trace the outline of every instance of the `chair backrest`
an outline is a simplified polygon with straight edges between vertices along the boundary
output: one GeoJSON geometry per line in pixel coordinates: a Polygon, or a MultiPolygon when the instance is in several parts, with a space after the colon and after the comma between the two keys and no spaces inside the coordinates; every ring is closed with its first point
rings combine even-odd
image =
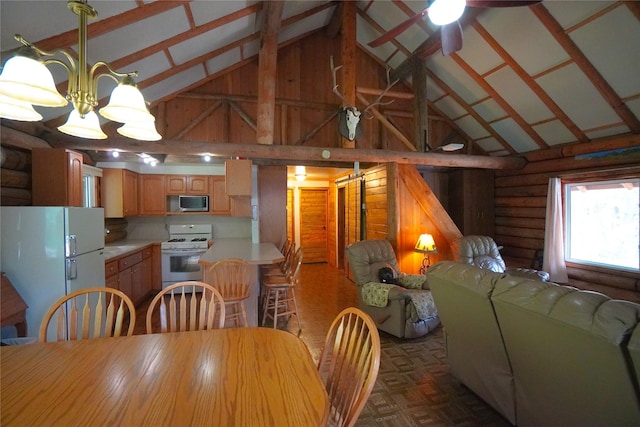
{"type": "Polygon", "coordinates": [[[225,302],[241,300],[249,297],[250,289],[250,266],[245,260],[234,258],[228,258],[219,261],[207,268],[204,274],[204,282],[208,283],[218,290],[225,302]]]}
{"type": "Polygon", "coordinates": [[[225,317],[225,308],[224,301],[217,289],[210,285],[199,281],[187,281],[173,284],[165,288],[155,296],[148,308],[146,318],[146,333],[153,333],[154,309],[159,302],[160,329],[161,333],[169,332],[203,330],[224,327],[225,317]]]}
{"type": "Polygon", "coordinates": [[[380,340],[378,331],[374,322],[368,315],[355,307],[351,307],[344,310],[336,317],[331,326],[327,335],[318,365],[318,370],[323,380],[331,405],[330,419],[332,425],[343,426],[353,426],[360,414],[373,388],[378,373],[380,360],[380,340]]]}
{"type": "Polygon", "coordinates": [[[461,262],[497,272],[504,272],[506,268],[505,263],[500,254],[498,246],[492,238],[488,236],[483,236],[472,235],[464,236],[453,243],[455,260],[461,262]]]}
{"type": "Polygon", "coordinates": [[[365,240],[354,243],[347,247],[346,251],[349,262],[349,267],[353,273],[355,283],[359,286],[366,283],[379,281],[378,273],[381,268],[385,267],[389,267],[395,272],[395,276],[398,276],[400,272],[395,253],[391,244],[389,241],[380,239],[374,239],[370,240],[365,240]]]}
{"type": "Polygon", "coordinates": [[[135,324],[136,315],[134,305],[127,295],[116,289],[105,287],[94,287],[79,290],[71,293],[61,298],[52,305],[45,315],[41,323],[39,333],[39,342],[46,342],[49,335],[49,325],[55,316],[56,332],[56,341],[75,340],[108,337],[117,337],[121,335],[123,325],[127,319],[129,323],[126,336],[132,335],[135,324]]]}
{"type": "Polygon", "coordinates": [[[296,284],[298,282],[301,269],[301,265],[303,260],[303,250],[301,246],[295,253],[293,260],[289,269],[287,273],[289,276],[292,284],[296,284]]]}

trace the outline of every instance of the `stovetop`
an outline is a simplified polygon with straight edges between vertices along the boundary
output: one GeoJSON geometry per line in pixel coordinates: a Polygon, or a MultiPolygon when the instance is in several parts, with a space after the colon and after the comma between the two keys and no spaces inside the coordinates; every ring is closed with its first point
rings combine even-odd
{"type": "Polygon", "coordinates": [[[212,226],[209,224],[197,224],[193,225],[169,225],[169,240],[161,243],[161,248],[164,250],[172,250],[176,249],[180,250],[189,249],[204,249],[208,248],[208,243],[212,238],[212,226]]]}

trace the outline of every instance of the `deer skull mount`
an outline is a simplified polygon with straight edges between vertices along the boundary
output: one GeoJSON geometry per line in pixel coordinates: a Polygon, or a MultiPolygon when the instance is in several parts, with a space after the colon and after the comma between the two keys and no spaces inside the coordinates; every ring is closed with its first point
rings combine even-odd
{"type": "Polygon", "coordinates": [[[381,100],[389,89],[399,81],[397,80],[392,83],[389,80],[390,69],[387,69],[387,86],[380,94],[377,99],[366,107],[363,111],[359,111],[355,106],[349,105],[345,98],[338,90],[336,73],[342,66],[335,67],[333,61],[333,55],[330,58],[330,65],[333,77],[333,91],[346,105],[341,108],[338,112],[338,131],[340,135],[350,141],[354,141],[361,135],[362,131],[360,124],[360,117],[370,108],[376,105],[386,105],[394,101],[382,103],[381,100]]]}
{"type": "Polygon", "coordinates": [[[360,136],[362,131],[359,125],[360,122],[361,112],[356,108],[349,105],[348,106],[342,107],[338,114],[339,121],[338,130],[341,136],[351,141],[353,141],[360,136]]]}

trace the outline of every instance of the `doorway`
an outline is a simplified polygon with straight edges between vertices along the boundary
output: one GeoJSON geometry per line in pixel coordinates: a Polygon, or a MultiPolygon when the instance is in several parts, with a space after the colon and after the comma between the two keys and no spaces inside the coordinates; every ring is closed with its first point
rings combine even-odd
{"type": "Polygon", "coordinates": [[[304,250],[304,257],[305,263],[314,263],[327,262],[327,224],[328,220],[327,215],[328,189],[323,189],[307,188],[300,188],[300,206],[299,210],[300,214],[300,242],[301,246],[304,250]]]}

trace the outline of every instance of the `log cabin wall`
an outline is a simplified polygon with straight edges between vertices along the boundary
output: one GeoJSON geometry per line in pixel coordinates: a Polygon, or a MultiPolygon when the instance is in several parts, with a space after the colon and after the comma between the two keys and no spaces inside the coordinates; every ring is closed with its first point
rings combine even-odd
{"type": "MultiPolygon", "coordinates": [[[[619,156],[608,158],[579,158],[581,154],[594,153],[623,147],[605,142],[582,144],[532,153],[526,156],[529,162],[524,169],[516,171],[496,171],[495,184],[495,239],[498,245],[504,245],[502,253],[508,266],[530,266],[537,248],[542,250],[544,238],[547,192],[549,177],[569,177],[573,175],[589,175],[610,180],[618,173],[630,173],[640,177],[640,170],[637,166],[640,161],[639,155],[619,156]]],[[[640,302],[640,274],[602,268],[572,264],[568,264],[569,285],[584,289],[601,292],[611,297],[640,302]]]]}
{"type": "Polygon", "coordinates": [[[5,206],[28,206],[32,205],[31,166],[31,152],[26,150],[2,146],[0,150],[0,205],[5,206]]]}

